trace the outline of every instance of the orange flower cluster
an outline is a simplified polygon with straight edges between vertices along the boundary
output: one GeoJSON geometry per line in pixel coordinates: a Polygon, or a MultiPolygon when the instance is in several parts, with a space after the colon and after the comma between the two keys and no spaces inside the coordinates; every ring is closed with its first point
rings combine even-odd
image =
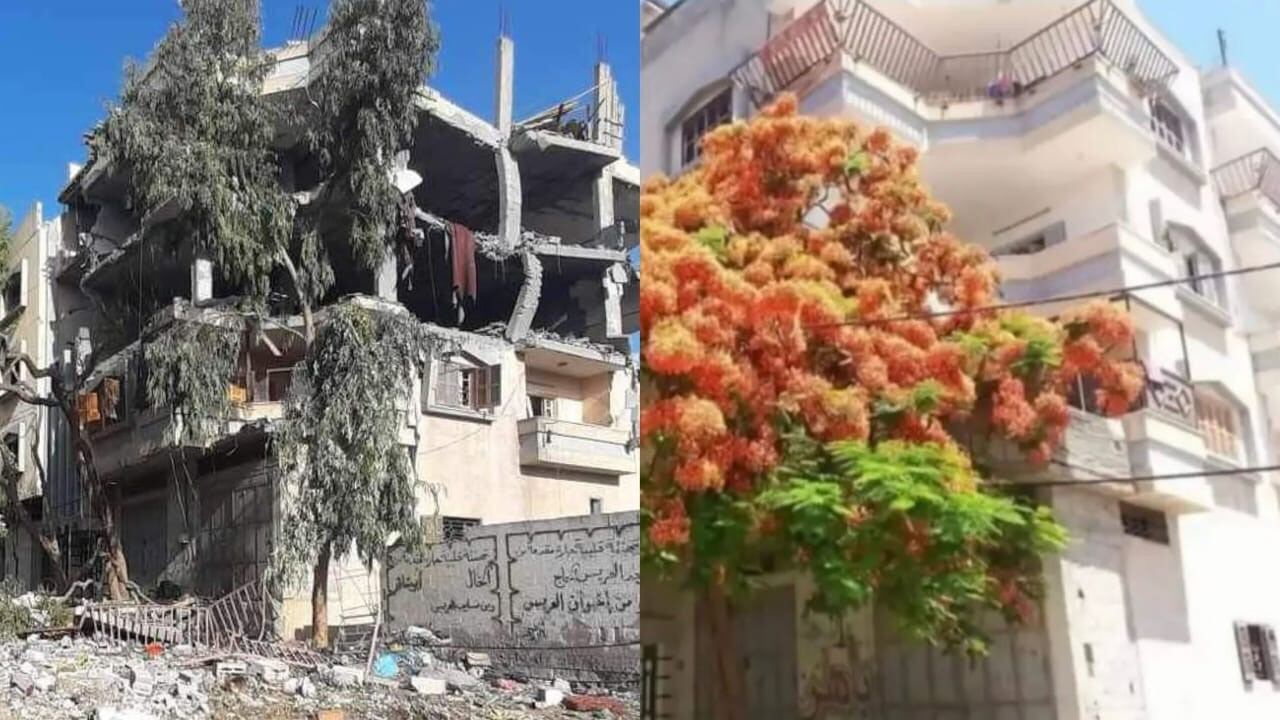
{"type": "Polygon", "coordinates": [[[641,198],[642,280],[639,293],[643,395],[642,423],[643,503],[651,518],[648,541],[660,548],[677,549],[689,540],[688,501],[708,491],[749,496],[779,460],[778,431],[784,422],[798,424],[816,439],[932,441],[956,447],[948,431],[960,421],[991,429],[1043,462],[1061,439],[1069,418],[1063,390],[1082,373],[1099,380],[1099,404],[1112,414],[1126,411],[1142,387],[1137,368],[1110,358],[1132,338],[1128,318],[1110,304],[1091,305],[1057,324],[1021,313],[993,311],[999,275],[985,252],[942,231],[949,212],[927,195],[915,172],[916,151],[895,145],[884,130],[867,131],[845,120],[796,117],[794,98],[783,98],[749,122],[723,126],[704,138],[700,167],[677,179],[656,178],[646,183],[641,198]]]}

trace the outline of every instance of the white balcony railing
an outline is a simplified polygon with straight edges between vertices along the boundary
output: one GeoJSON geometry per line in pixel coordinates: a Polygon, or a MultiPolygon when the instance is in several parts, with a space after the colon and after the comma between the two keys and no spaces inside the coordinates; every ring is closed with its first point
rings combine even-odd
{"type": "Polygon", "coordinates": [[[1212,171],[1213,180],[1220,196],[1227,200],[1256,191],[1280,211],[1280,160],[1270,149],[1262,148],[1220,165],[1212,171]]]}
{"type": "Polygon", "coordinates": [[[802,77],[842,52],[868,65],[927,100],[943,104],[971,99],[1012,97],[1097,55],[1126,73],[1135,85],[1149,89],[1165,85],[1177,72],[1177,65],[1111,0],[1090,0],[1006,50],[958,55],[939,54],[863,0],[823,0],[769,40],[766,45],[732,71],[732,79],[746,90],[757,107],[793,85],[802,77]]]}

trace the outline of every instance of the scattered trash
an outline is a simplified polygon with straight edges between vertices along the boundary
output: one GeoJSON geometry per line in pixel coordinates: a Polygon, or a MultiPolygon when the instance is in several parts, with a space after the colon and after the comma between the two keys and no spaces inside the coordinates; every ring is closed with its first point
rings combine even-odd
{"type": "Polygon", "coordinates": [[[373,665],[373,672],[377,677],[390,679],[396,677],[399,673],[398,657],[393,653],[384,653],[377,658],[373,665]]]}

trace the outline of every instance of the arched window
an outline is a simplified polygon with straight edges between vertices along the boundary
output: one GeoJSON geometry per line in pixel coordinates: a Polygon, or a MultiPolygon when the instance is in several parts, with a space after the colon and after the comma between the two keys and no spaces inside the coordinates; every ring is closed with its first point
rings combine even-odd
{"type": "Polygon", "coordinates": [[[677,171],[684,170],[697,162],[701,153],[700,142],[703,136],[715,127],[733,121],[733,84],[726,79],[712,84],[695,93],[673,120],[674,132],[677,154],[674,164],[677,171]]]}

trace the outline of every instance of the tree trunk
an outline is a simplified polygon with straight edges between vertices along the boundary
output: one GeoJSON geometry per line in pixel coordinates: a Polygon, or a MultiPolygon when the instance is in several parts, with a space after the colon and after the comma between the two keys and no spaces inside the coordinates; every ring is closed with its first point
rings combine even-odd
{"type": "Polygon", "coordinates": [[[331,546],[327,542],[321,549],[313,569],[312,608],[312,638],[313,648],[322,649],[329,647],[327,595],[327,587],[331,554],[331,546]]]}
{"type": "Polygon", "coordinates": [[[116,502],[109,495],[106,487],[97,471],[92,446],[81,430],[73,412],[66,412],[73,446],[77,448],[78,469],[89,498],[91,508],[98,522],[102,535],[104,560],[102,584],[104,597],[117,602],[129,600],[127,563],[120,540],[116,520],[116,502]]]}
{"type": "Polygon", "coordinates": [[[747,707],[745,695],[745,675],[742,660],[738,653],[731,608],[723,585],[714,581],[703,593],[703,602],[707,612],[711,636],[715,677],[715,683],[712,701],[713,711],[717,720],[745,720],[747,707]]]}

